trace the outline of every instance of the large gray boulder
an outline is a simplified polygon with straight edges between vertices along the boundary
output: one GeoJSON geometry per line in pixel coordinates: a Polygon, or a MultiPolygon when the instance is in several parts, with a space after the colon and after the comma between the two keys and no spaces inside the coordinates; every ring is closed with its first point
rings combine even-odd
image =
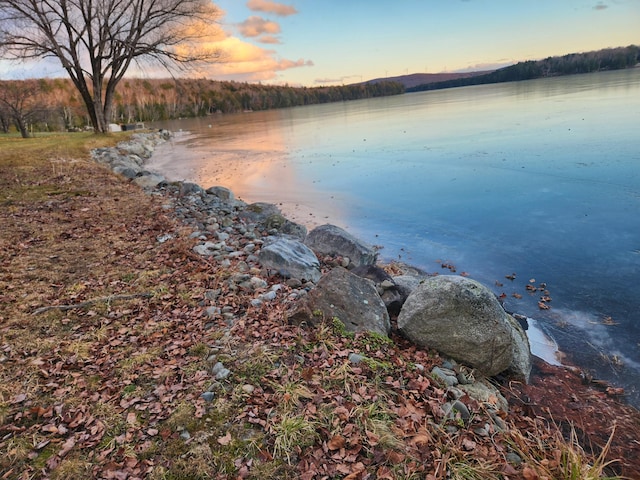
{"type": "Polygon", "coordinates": [[[472,367],[488,377],[509,370],[527,380],[530,370],[530,352],[526,336],[517,322],[506,313],[491,290],[476,281],[458,276],[436,276],[425,280],[409,295],[398,317],[398,328],[413,342],[421,346],[433,348],[443,354],[472,367]]]}
{"type": "Polygon", "coordinates": [[[370,280],[359,277],[339,266],[323,276],[316,286],[305,296],[297,302],[293,310],[289,312],[288,317],[290,323],[315,325],[325,320],[339,319],[344,325],[346,330],[351,332],[370,331],[384,335],[388,335],[390,331],[390,322],[386,307],[377,292],[375,285],[370,280]]]}
{"type": "Polygon", "coordinates": [[[350,266],[356,267],[364,265],[371,265],[375,264],[377,257],[377,252],[373,247],[350,234],[343,229],[334,225],[326,224],[317,227],[310,232],[305,241],[308,246],[317,253],[321,255],[336,255],[349,258],[350,262],[350,266]]]}
{"type": "Polygon", "coordinates": [[[263,267],[276,272],[285,278],[293,278],[305,281],[316,282],[321,278],[320,264],[315,254],[305,245],[299,241],[286,237],[274,237],[267,240],[261,249],[258,258],[263,267]]]}

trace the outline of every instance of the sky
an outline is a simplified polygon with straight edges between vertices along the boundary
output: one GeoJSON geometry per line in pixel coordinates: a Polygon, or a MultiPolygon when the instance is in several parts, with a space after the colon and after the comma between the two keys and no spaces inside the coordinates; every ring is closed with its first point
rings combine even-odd
{"type": "MultiPolygon", "coordinates": [[[[494,69],[521,61],[640,43],[640,0],[290,0],[281,2],[270,0],[218,0],[213,2],[223,13],[218,20],[222,31],[218,44],[224,53],[224,62],[214,64],[191,75],[219,80],[231,80],[300,86],[336,85],[415,73],[432,73],[494,69]]],[[[0,78],[18,77],[64,76],[64,72],[53,60],[32,65],[9,66],[0,61],[0,78]]],[[[132,71],[132,76],[168,76],[151,69],[132,71]]]]}

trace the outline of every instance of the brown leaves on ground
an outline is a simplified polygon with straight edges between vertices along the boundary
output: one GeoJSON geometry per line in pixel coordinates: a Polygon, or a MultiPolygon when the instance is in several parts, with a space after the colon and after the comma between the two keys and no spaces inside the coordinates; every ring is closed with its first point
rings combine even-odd
{"type": "MultiPolygon", "coordinates": [[[[11,186],[12,197],[0,197],[0,365],[0,478],[133,478],[376,479],[415,478],[442,479],[473,472],[476,478],[524,478],[541,467],[524,457],[522,464],[506,462],[505,455],[517,446],[544,458],[554,454],[536,446],[551,434],[531,420],[551,416],[557,422],[572,421],[597,446],[609,431],[599,419],[605,406],[619,425],[610,453],[624,460],[612,467],[631,477],[638,473],[627,460],[638,456],[637,412],[600,396],[595,404],[580,397],[573,412],[562,398],[574,384],[558,392],[554,403],[524,387],[510,386],[512,431],[501,431],[485,406],[466,397],[462,398],[473,414],[467,424],[460,417],[446,418],[442,408],[450,394],[428,374],[441,361],[436,354],[416,348],[395,335],[390,342],[370,335],[347,336],[330,324],[311,330],[289,325],[284,320],[285,302],[252,306],[247,292],[229,290],[224,281],[232,271],[192,254],[189,233],[164,206],[170,199],[146,194],[91,162],[79,162],[65,175],[45,164],[21,171],[0,170],[0,187],[11,186]],[[222,318],[205,316],[206,290],[221,290],[214,305],[235,312],[235,323],[229,327],[222,318]],[[232,371],[230,378],[216,383],[211,374],[212,356],[232,371]],[[22,194],[40,184],[49,185],[42,195],[22,194]],[[350,363],[349,353],[366,355],[366,362],[350,363]],[[62,305],[79,305],[68,309],[52,308],[33,315],[39,308],[62,305]],[[169,232],[176,237],[162,244],[155,239],[169,232]],[[212,392],[212,402],[200,397],[203,392],[212,392]]],[[[289,290],[283,286],[278,298],[285,299],[289,290]]],[[[596,395],[585,387],[580,395],[596,395]]],[[[282,279],[268,278],[270,285],[282,279]]]]}

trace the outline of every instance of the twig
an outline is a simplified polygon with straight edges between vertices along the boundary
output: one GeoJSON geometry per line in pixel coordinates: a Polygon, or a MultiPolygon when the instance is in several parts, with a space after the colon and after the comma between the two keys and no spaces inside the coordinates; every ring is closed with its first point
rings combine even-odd
{"type": "Polygon", "coordinates": [[[151,297],[151,293],[138,293],[140,294],[117,295],[113,295],[102,297],[100,297],[75,304],[59,305],[53,305],[41,307],[35,310],[32,314],[34,315],[38,315],[51,310],[55,309],[64,311],[69,310],[87,307],[96,303],[105,302],[110,303],[111,301],[122,300],[128,300],[136,298],[146,298],[151,297]]]}

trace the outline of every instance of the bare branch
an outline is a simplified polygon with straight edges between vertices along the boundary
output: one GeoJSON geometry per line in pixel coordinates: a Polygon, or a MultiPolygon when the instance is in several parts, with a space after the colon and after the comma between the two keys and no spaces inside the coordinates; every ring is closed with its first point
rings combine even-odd
{"type": "Polygon", "coordinates": [[[0,52],[5,58],[26,59],[57,57],[68,73],[82,97],[96,131],[107,131],[116,86],[134,62],[145,60],[156,63],[170,70],[218,60],[221,52],[209,46],[217,37],[219,29],[216,23],[220,11],[208,0],[0,0],[0,52]]]}

